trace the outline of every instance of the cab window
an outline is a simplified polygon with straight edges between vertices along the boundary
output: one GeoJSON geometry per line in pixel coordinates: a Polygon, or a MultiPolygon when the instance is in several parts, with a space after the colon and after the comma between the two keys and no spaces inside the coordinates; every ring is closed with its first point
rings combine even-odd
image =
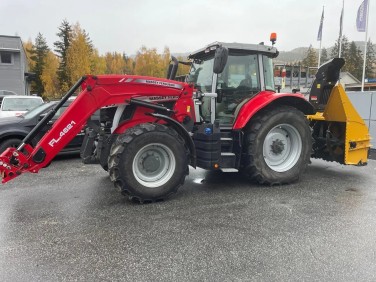
{"type": "Polygon", "coordinates": [[[263,64],[264,76],[265,90],[275,91],[274,79],[273,66],[272,59],[267,57],[268,56],[263,56],[263,64]]]}

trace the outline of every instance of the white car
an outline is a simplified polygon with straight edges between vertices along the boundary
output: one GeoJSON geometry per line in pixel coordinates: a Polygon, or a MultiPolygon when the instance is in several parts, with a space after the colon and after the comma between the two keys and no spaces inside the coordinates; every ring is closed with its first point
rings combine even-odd
{"type": "Polygon", "coordinates": [[[44,103],[43,99],[41,97],[37,96],[14,95],[9,95],[11,96],[5,96],[2,101],[0,109],[0,118],[3,117],[19,116],[40,105],[44,103]]]}

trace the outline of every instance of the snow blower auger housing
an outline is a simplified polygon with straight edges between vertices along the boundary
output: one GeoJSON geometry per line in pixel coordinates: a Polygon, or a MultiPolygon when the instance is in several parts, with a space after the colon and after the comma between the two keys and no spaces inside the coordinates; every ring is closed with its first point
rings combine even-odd
{"type": "MultiPolygon", "coordinates": [[[[216,42],[190,54],[191,69],[184,83],[174,80],[178,66],[179,62],[174,58],[168,70],[167,79],[126,75],[115,75],[87,76],[80,79],[51,113],[46,116],[23,141],[19,148],[9,148],[0,155],[0,169],[4,183],[25,172],[35,173],[50,163],[56,155],[83,127],[94,112],[101,108],[101,127],[92,129],[86,136],[81,151],[84,160],[96,160],[109,174],[113,184],[131,199],[141,202],[152,202],[164,199],[175,193],[189,172],[188,166],[227,172],[242,171],[251,178],[263,184],[290,183],[298,180],[309,162],[311,156],[347,163],[365,164],[368,147],[366,130],[358,119],[346,120],[348,116],[354,117],[353,110],[348,114],[349,105],[344,105],[346,115],[337,104],[344,94],[340,86],[333,87],[324,112],[319,112],[320,108],[311,104],[300,93],[279,93],[275,92],[272,60],[279,54],[274,46],[216,42]],[[30,142],[68,98],[81,87],[82,91],[33,149],[30,142]],[[362,129],[361,135],[353,126],[358,126],[362,129]]],[[[337,84],[337,68],[326,68],[325,77],[335,77],[325,81],[337,84]]],[[[311,102],[315,97],[311,93],[311,102]]]]}
{"type": "Polygon", "coordinates": [[[313,150],[313,157],[337,162],[348,165],[366,165],[370,146],[370,137],[368,128],[350,101],[342,85],[338,82],[341,68],[345,63],[344,59],[340,58],[334,58],[321,66],[316,74],[316,78],[312,86],[309,100],[317,110],[316,115],[308,115],[313,131],[312,135],[314,139],[313,150]]]}

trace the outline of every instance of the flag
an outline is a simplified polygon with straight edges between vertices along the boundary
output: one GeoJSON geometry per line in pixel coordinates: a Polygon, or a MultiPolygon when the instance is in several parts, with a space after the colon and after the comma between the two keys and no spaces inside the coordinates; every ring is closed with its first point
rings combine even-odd
{"type": "Polygon", "coordinates": [[[324,15],[324,7],[323,9],[321,19],[318,33],[317,37],[317,41],[321,41],[322,39],[322,31],[323,27],[324,15]]]}
{"type": "Polygon", "coordinates": [[[358,10],[356,22],[357,30],[360,32],[365,32],[366,30],[367,13],[368,5],[368,0],[364,0],[360,6],[358,10]]]}
{"type": "Polygon", "coordinates": [[[343,21],[344,7],[342,7],[342,9],[340,19],[340,27],[339,38],[342,38],[343,26],[343,21]]]}

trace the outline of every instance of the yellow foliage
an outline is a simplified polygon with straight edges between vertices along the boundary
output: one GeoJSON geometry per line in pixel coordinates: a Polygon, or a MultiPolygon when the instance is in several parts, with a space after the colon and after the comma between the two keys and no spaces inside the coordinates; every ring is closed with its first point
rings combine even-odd
{"type": "Polygon", "coordinates": [[[91,73],[96,75],[105,74],[106,72],[106,61],[104,57],[99,55],[97,49],[94,49],[93,52],[91,60],[92,60],[91,69],[91,73]]]}
{"type": "Polygon", "coordinates": [[[107,71],[108,74],[125,74],[125,71],[126,63],[123,58],[121,54],[116,52],[112,53],[107,52],[105,55],[105,59],[106,63],[107,71]]]}
{"type": "Polygon", "coordinates": [[[135,64],[135,74],[140,75],[146,76],[161,77],[165,77],[166,73],[167,67],[164,66],[164,62],[163,57],[158,54],[156,49],[147,49],[144,45],[138,52],[136,57],[135,64]]]}
{"type": "Polygon", "coordinates": [[[31,60],[31,53],[30,53],[32,49],[33,45],[32,41],[30,39],[26,42],[23,42],[23,44],[25,51],[27,60],[28,70],[32,69],[34,67],[35,63],[35,61],[31,60]]]}
{"type": "MultiPolygon", "coordinates": [[[[185,75],[184,76],[188,74],[190,69],[190,66],[181,64],[179,64],[179,67],[177,72],[177,76],[181,76],[185,75]]],[[[177,57],[178,60],[181,61],[186,61],[184,62],[189,61],[185,58],[181,57],[177,57]]]]}
{"type": "Polygon", "coordinates": [[[59,86],[57,74],[57,70],[59,66],[59,60],[55,54],[50,51],[49,51],[45,60],[45,65],[42,73],[41,78],[45,91],[42,95],[44,99],[49,99],[60,98],[59,93],[58,95],[59,87],[59,86]]]}
{"type": "Polygon", "coordinates": [[[84,30],[83,31],[79,25],[80,24],[76,24],[73,29],[73,36],[71,44],[67,52],[67,68],[70,81],[72,85],[81,77],[86,74],[90,74],[91,70],[91,64],[92,50],[84,30]]]}

